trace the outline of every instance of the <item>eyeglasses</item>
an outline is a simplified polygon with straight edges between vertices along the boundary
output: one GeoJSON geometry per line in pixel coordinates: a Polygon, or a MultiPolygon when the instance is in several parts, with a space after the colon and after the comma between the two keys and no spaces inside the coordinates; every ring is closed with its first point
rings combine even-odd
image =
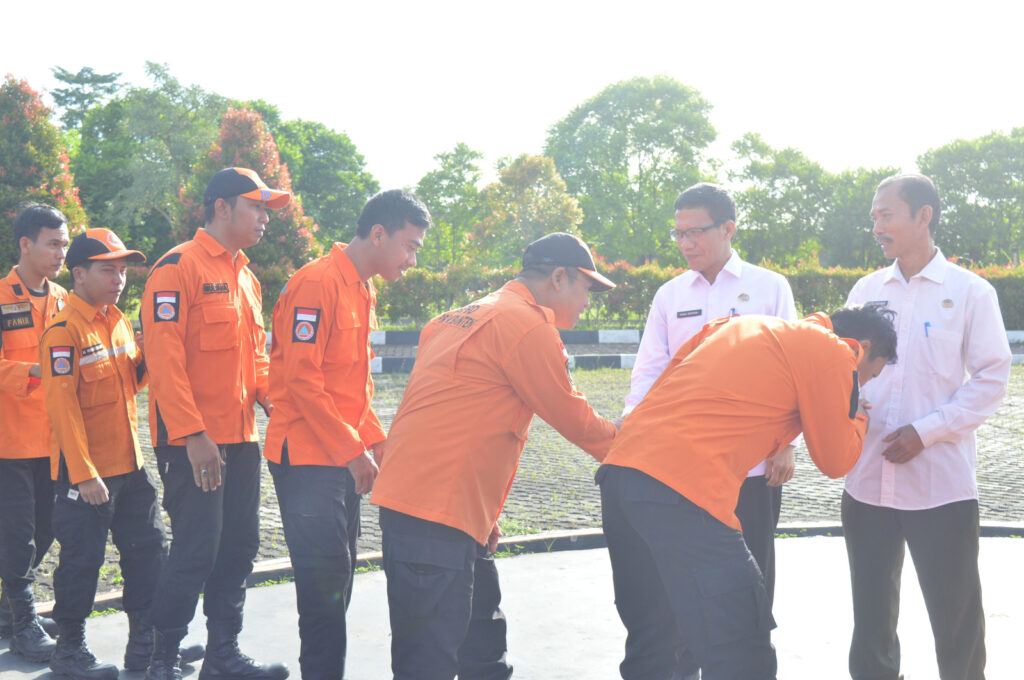
{"type": "Polygon", "coordinates": [[[669,233],[670,238],[678,242],[688,238],[692,242],[701,236],[706,232],[721,226],[728,220],[724,220],[705,227],[692,228],[684,230],[671,229],[669,233]]]}

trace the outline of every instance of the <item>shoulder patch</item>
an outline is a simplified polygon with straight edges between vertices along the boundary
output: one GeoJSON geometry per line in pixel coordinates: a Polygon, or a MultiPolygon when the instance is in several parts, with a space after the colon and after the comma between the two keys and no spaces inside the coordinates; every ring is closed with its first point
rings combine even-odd
{"type": "Polygon", "coordinates": [[[67,376],[72,374],[72,346],[54,346],[50,348],[50,359],[52,376],[55,377],[67,376]]]}
{"type": "Polygon", "coordinates": [[[161,267],[165,265],[173,264],[177,264],[180,260],[181,256],[180,252],[176,253],[172,253],[161,258],[153,267],[151,271],[161,267]]]}
{"type": "Polygon", "coordinates": [[[293,327],[293,342],[315,344],[317,336],[319,323],[321,312],[320,308],[308,308],[296,307],[294,312],[293,327]]]}
{"type": "Polygon", "coordinates": [[[177,322],[179,318],[180,293],[177,291],[159,291],[154,293],[154,301],[153,305],[154,313],[154,322],[177,322]]]}
{"type": "Polygon", "coordinates": [[[24,294],[23,289],[21,285],[17,283],[15,283],[12,287],[15,294],[15,295],[19,296],[23,296],[24,294]]]}

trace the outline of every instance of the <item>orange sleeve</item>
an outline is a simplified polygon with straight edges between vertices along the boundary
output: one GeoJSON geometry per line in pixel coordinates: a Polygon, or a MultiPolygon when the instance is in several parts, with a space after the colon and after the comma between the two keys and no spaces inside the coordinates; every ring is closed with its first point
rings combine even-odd
{"type": "Polygon", "coordinates": [[[838,361],[824,371],[818,371],[811,375],[802,375],[797,381],[797,397],[804,437],[810,456],[819,469],[828,477],[837,478],[844,476],[853,468],[860,456],[867,425],[867,417],[859,412],[854,418],[850,417],[856,375],[848,361],[838,361]]]}
{"type": "Polygon", "coordinates": [[[40,349],[40,361],[42,382],[47,410],[57,450],[63,455],[72,485],[99,477],[89,453],[87,435],[78,396],[79,368],[79,348],[74,345],[71,335],[64,326],[53,326],[44,333],[40,349]]]}
{"type": "Polygon", "coordinates": [[[517,394],[534,412],[558,431],[568,440],[578,446],[599,461],[603,460],[611,446],[617,431],[613,423],[599,416],[590,405],[583,394],[576,390],[568,370],[567,360],[557,330],[551,324],[543,324],[528,332],[505,360],[503,368],[517,394]]]}
{"type": "Polygon", "coordinates": [[[360,439],[367,448],[386,440],[387,435],[382,424],[371,405],[364,421],[358,432],[360,439]]]}
{"type": "MultiPolygon", "coordinates": [[[[257,321],[255,315],[262,316],[262,304],[258,309],[254,308],[254,317],[253,321],[254,333],[255,372],[256,400],[263,405],[267,403],[269,387],[269,370],[270,362],[267,350],[267,338],[262,318],[257,321]]],[[[257,301],[262,301],[261,285],[256,277],[252,276],[253,285],[257,301]]]]}
{"type": "MultiPolygon", "coordinates": [[[[282,347],[282,380],[294,405],[316,437],[325,453],[340,464],[345,464],[365,451],[359,432],[345,421],[325,387],[322,367],[335,323],[335,314],[340,303],[333,292],[325,289],[319,281],[304,281],[296,285],[290,285],[275,307],[273,325],[275,339],[282,347]],[[298,342],[296,330],[300,324],[311,324],[314,329],[312,337],[298,342]]],[[[366,385],[352,385],[351,389],[365,390],[366,385]]],[[[331,350],[347,353],[345,349],[332,347],[331,350]]]]}
{"type": "Polygon", "coordinates": [[[166,427],[169,442],[206,430],[202,415],[196,405],[187,373],[186,331],[189,317],[191,288],[184,279],[185,273],[180,262],[166,263],[162,259],[151,271],[143,294],[140,313],[143,330],[151,393],[159,407],[161,417],[166,427]],[[175,304],[175,309],[171,309],[168,304],[175,304]],[[159,295],[163,302],[156,302],[159,295]]]}

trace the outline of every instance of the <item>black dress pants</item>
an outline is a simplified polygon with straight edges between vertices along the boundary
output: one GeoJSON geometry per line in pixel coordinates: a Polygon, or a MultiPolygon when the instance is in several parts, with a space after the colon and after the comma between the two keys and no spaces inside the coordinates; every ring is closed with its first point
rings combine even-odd
{"type": "Polygon", "coordinates": [[[507,660],[506,621],[500,606],[501,592],[493,556],[463,531],[381,507],[380,519],[392,638],[392,667],[394,680],[452,680],[457,674],[460,680],[508,680],[513,670],[507,660]]]}
{"type": "Polygon", "coordinates": [[[17,459],[0,459],[0,579],[8,596],[20,597],[31,595],[31,586],[35,579],[35,569],[41,562],[53,541],[51,518],[54,501],[49,458],[17,459]]]}
{"type": "Polygon", "coordinates": [[[227,465],[222,470],[223,484],[214,491],[205,492],[195,484],[192,468],[184,446],[159,446],[155,448],[159,471],[164,487],[163,506],[170,516],[172,536],[169,557],[161,575],[153,603],[153,624],[158,630],[165,631],[186,627],[193,618],[200,593],[204,594],[203,609],[207,619],[237,631],[241,629],[246,579],[251,572],[259,546],[259,483],[262,458],[256,441],[219,446],[227,465]]]}
{"type": "Polygon", "coordinates": [[[844,491],[842,502],[842,520],[850,568],[853,599],[854,626],[849,659],[850,675],[855,680],[895,680],[899,677],[900,647],[897,632],[901,578],[905,548],[909,547],[928,613],[935,641],[937,663],[941,680],[983,680],[986,655],[984,643],[985,626],[978,561],[980,528],[978,500],[960,501],[924,510],[907,511],[861,503],[844,491]]]}
{"type": "Polygon", "coordinates": [[[775,534],[780,517],[782,498],[782,486],[767,486],[767,479],[763,474],[746,478],[741,488],[736,509],[736,514],[741,523],[744,541],[755,559],[762,573],[770,605],[773,605],[775,584],[775,534]]]}

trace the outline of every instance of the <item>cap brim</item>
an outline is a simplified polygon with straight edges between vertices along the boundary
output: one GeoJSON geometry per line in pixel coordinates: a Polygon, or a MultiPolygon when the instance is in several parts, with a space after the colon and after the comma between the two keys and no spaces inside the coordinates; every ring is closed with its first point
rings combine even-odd
{"type": "Polygon", "coordinates": [[[267,208],[274,209],[279,209],[288,205],[292,199],[292,195],[286,192],[269,189],[257,189],[240,195],[247,198],[258,201],[264,201],[267,208]],[[264,198],[269,192],[270,198],[264,198]]]}
{"type": "Polygon", "coordinates": [[[596,271],[595,270],[585,269],[581,267],[577,267],[578,270],[592,280],[590,291],[596,293],[605,292],[616,287],[616,284],[596,271]]]}
{"type": "Polygon", "coordinates": [[[88,258],[88,260],[109,260],[126,259],[132,263],[142,263],[146,262],[146,258],[144,254],[138,251],[132,250],[120,250],[96,255],[88,258]]]}

